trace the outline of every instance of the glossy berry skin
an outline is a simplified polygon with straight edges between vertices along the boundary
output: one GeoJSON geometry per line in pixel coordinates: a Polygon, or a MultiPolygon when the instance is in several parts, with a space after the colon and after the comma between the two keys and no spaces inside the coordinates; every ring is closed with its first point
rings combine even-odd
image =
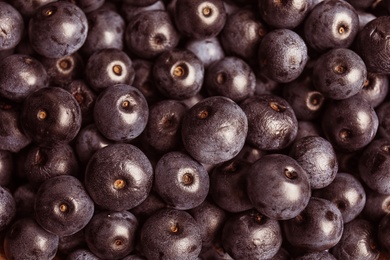
{"type": "Polygon", "coordinates": [[[294,259],[297,260],[318,260],[316,259],[325,260],[337,260],[332,254],[327,251],[323,251],[319,252],[313,252],[305,253],[305,254],[300,256],[294,259]]]}
{"type": "Polygon", "coordinates": [[[293,29],[299,25],[305,18],[309,13],[312,2],[311,0],[298,0],[280,1],[260,0],[258,1],[259,11],[260,15],[265,22],[271,26],[277,28],[293,29]]]}
{"type": "Polygon", "coordinates": [[[303,71],[308,60],[308,56],[306,44],[300,36],[292,30],[286,29],[276,29],[266,34],[260,44],[258,52],[258,59],[260,68],[260,72],[276,82],[285,83],[290,82],[298,78],[303,71]]]}
{"type": "Polygon", "coordinates": [[[203,165],[196,161],[186,154],[179,152],[169,152],[162,156],[155,167],[154,182],[154,189],[167,204],[169,206],[176,209],[187,210],[199,206],[205,199],[209,190],[209,175],[203,165]]]}
{"type": "Polygon", "coordinates": [[[390,195],[382,194],[368,189],[366,192],[366,203],[363,210],[362,215],[364,218],[371,222],[375,223],[379,223],[382,218],[390,213],[390,195]]]}
{"type": "Polygon", "coordinates": [[[175,6],[174,17],[175,23],[180,33],[189,38],[201,39],[215,37],[221,31],[225,24],[227,16],[224,5],[222,0],[212,0],[206,2],[202,0],[183,0],[181,1],[177,1],[175,6]]]}
{"type": "Polygon", "coordinates": [[[220,163],[231,159],[238,154],[244,145],[248,129],[248,120],[243,110],[233,101],[224,97],[216,96],[207,98],[199,102],[188,110],[183,119],[182,124],[182,138],[185,149],[193,158],[202,163],[213,164],[220,163]]]}
{"type": "Polygon", "coordinates": [[[134,250],[136,242],[136,233],[139,227],[138,221],[134,215],[127,211],[119,211],[113,212],[107,211],[103,211],[94,215],[90,222],[88,224],[85,229],[85,237],[88,247],[91,251],[94,254],[101,259],[121,259],[129,254],[134,250]]]}
{"type": "Polygon", "coordinates": [[[330,1],[323,1],[316,5],[307,17],[304,23],[304,35],[305,41],[310,48],[320,53],[332,48],[346,48],[350,46],[358,33],[359,25],[359,21],[358,16],[355,10],[348,2],[340,0],[332,0],[330,1]]]}
{"type": "Polygon", "coordinates": [[[94,203],[84,188],[81,182],[75,177],[67,175],[68,176],[59,176],[51,178],[44,182],[39,188],[36,194],[34,207],[36,220],[44,229],[61,237],[74,234],[84,228],[92,218],[94,211],[94,203]]]}
{"type": "Polygon", "coordinates": [[[250,167],[247,174],[247,194],[254,207],[262,214],[270,218],[278,220],[285,220],[294,218],[306,207],[309,201],[311,194],[309,179],[307,174],[301,166],[293,159],[287,155],[279,154],[264,155],[250,167]]]}
{"type": "Polygon", "coordinates": [[[86,39],[88,31],[88,24],[87,19],[83,11],[76,5],[66,1],[64,2],[61,1],[50,3],[39,8],[29,21],[28,33],[31,46],[36,52],[43,56],[50,58],[57,58],[72,54],[82,47],[86,39]]]}
{"type": "Polygon", "coordinates": [[[378,136],[381,137],[385,138],[390,139],[390,118],[387,116],[390,111],[390,102],[388,101],[383,101],[376,110],[379,122],[378,131],[378,136]]]}
{"type": "Polygon", "coordinates": [[[369,72],[384,74],[390,74],[390,66],[389,59],[390,55],[387,38],[390,33],[390,17],[386,16],[382,16],[375,19],[370,22],[361,30],[356,38],[357,52],[365,63],[369,72]]]}
{"type": "Polygon", "coordinates": [[[82,52],[89,56],[93,54],[96,51],[109,48],[113,48],[117,49],[122,50],[124,46],[124,42],[125,22],[123,18],[116,12],[108,9],[99,9],[91,12],[87,14],[87,18],[89,23],[88,34],[86,40],[81,49],[82,52]]]}
{"type": "Polygon", "coordinates": [[[6,189],[1,186],[0,187],[0,229],[1,231],[6,229],[14,219],[14,218],[16,214],[16,206],[17,206],[14,198],[12,194],[6,189]]]}
{"type": "Polygon", "coordinates": [[[208,67],[206,71],[205,83],[204,84],[206,89],[210,96],[224,96],[229,98],[238,103],[254,94],[256,81],[254,73],[249,65],[243,60],[236,57],[230,56],[221,59],[215,62],[208,67]]]}
{"type": "Polygon", "coordinates": [[[151,106],[149,112],[148,122],[142,135],[142,139],[146,146],[157,152],[162,154],[177,149],[182,146],[181,139],[181,126],[182,120],[188,108],[183,102],[175,100],[163,100],[151,106]]]}
{"type": "Polygon", "coordinates": [[[293,110],[298,120],[312,120],[319,117],[324,107],[325,103],[325,98],[323,94],[318,91],[314,89],[312,78],[307,75],[303,75],[295,80],[283,86],[282,97],[289,103],[293,110]]]}
{"type": "Polygon", "coordinates": [[[368,72],[367,75],[366,81],[364,82],[362,90],[359,93],[359,95],[363,96],[370,104],[373,108],[376,108],[383,103],[389,91],[389,81],[387,76],[383,74],[379,74],[373,73],[368,72]]]}
{"type": "Polygon", "coordinates": [[[151,5],[157,2],[159,0],[126,0],[126,2],[132,5],[137,6],[138,6],[142,7],[151,5]]]}
{"type": "Polygon", "coordinates": [[[343,221],[341,213],[335,204],[327,200],[315,197],[312,196],[306,208],[295,218],[283,222],[283,228],[288,242],[294,247],[309,251],[321,251],[332,248],[334,246],[339,242],[343,233],[343,221]]]}
{"type": "Polygon", "coordinates": [[[36,11],[36,10],[42,6],[55,1],[56,0],[41,0],[34,2],[19,0],[14,0],[12,1],[12,5],[23,17],[30,18],[36,11]]]}
{"type": "Polygon", "coordinates": [[[148,59],[154,58],[165,51],[174,49],[178,44],[180,39],[180,35],[177,31],[168,13],[162,10],[142,12],[135,16],[128,24],[125,33],[125,42],[130,52],[141,58],[148,59]]]}
{"type": "Polygon", "coordinates": [[[145,200],[151,189],[153,178],[153,170],[150,161],[141,150],[130,144],[112,144],[96,151],[89,161],[85,173],[84,184],[90,196],[97,205],[105,209],[118,211],[130,209],[138,205],[145,200]],[[108,176],[107,172],[111,172],[108,176]]]}
{"type": "Polygon", "coordinates": [[[248,119],[249,130],[248,130],[247,141],[255,147],[264,150],[279,150],[285,148],[293,142],[296,136],[298,128],[298,123],[293,110],[286,100],[278,96],[270,94],[265,94],[261,95],[256,95],[245,100],[240,104],[248,119]]]}
{"type": "Polygon", "coordinates": [[[389,166],[390,160],[390,143],[388,139],[378,139],[371,142],[364,150],[364,151],[360,157],[359,164],[358,162],[360,176],[366,185],[371,189],[382,194],[390,195],[390,189],[389,180],[390,176],[387,170],[389,166]]]}
{"type": "Polygon", "coordinates": [[[225,56],[224,50],[222,48],[219,38],[215,37],[211,38],[203,39],[200,40],[192,39],[187,40],[186,43],[185,47],[186,49],[191,51],[192,52],[200,59],[206,69],[212,63],[221,59],[225,56]]]}
{"type": "Polygon", "coordinates": [[[24,25],[23,18],[19,11],[14,7],[6,2],[1,2],[0,5],[0,51],[8,50],[14,48],[22,39],[24,29],[24,25]]]}
{"type": "Polygon", "coordinates": [[[12,152],[4,150],[0,150],[0,186],[4,187],[9,185],[13,177],[13,175],[15,167],[14,160],[15,156],[12,152]]]}
{"type": "Polygon", "coordinates": [[[95,104],[93,113],[95,125],[104,136],[109,140],[123,142],[132,140],[140,135],[145,128],[148,120],[149,111],[147,102],[141,92],[136,88],[126,84],[118,84],[108,88],[97,97],[95,104]]]}
{"type": "Polygon", "coordinates": [[[378,247],[375,236],[375,228],[371,223],[364,219],[356,219],[351,222],[345,224],[343,234],[338,244],[329,251],[338,259],[355,260],[371,260],[378,259],[379,255],[378,247]]]}
{"type": "Polygon", "coordinates": [[[338,49],[333,49],[320,56],[321,57],[317,60],[313,69],[313,86],[327,98],[339,100],[348,98],[358,93],[362,90],[367,77],[367,72],[366,67],[363,61],[356,53],[351,50],[342,48],[336,48],[338,49]]]}
{"type": "Polygon", "coordinates": [[[259,19],[253,10],[246,9],[242,8],[232,14],[228,15],[225,26],[219,35],[221,43],[227,55],[237,56],[243,59],[249,63],[255,59],[258,49],[258,47],[262,39],[266,34],[268,30],[266,24],[259,19]]]}
{"type": "Polygon", "coordinates": [[[338,171],[338,163],[337,159],[336,154],[330,142],[323,138],[319,136],[308,136],[300,139],[295,142],[291,148],[290,152],[290,156],[296,160],[302,167],[308,175],[310,183],[310,187],[313,189],[318,189],[323,188],[331,184],[335,177],[338,171]]]}
{"type": "Polygon", "coordinates": [[[228,216],[226,212],[215,204],[215,203],[207,199],[198,206],[194,208],[189,210],[189,212],[198,224],[198,228],[199,226],[203,245],[216,241],[220,238],[223,226],[228,216]]]}
{"type": "Polygon", "coordinates": [[[118,84],[126,84],[131,85],[134,79],[134,70],[132,66],[132,61],[126,53],[118,49],[112,48],[108,48],[106,49],[98,50],[91,55],[88,60],[85,69],[85,77],[87,82],[91,88],[97,92],[100,92],[113,85],[118,84]]]}
{"type": "Polygon", "coordinates": [[[22,127],[26,134],[35,142],[39,144],[68,143],[74,139],[81,127],[82,117],[80,107],[74,97],[67,91],[58,87],[48,87],[46,88],[42,88],[28,96],[23,104],[20,116],[22,127]]]}
{"type": "Polygon", "coordinates": [[[278,221],[268,218],[253,210],[251,210],[236,214],[229,218],[225,223],[222,235],[222,247],[235,259],[271,259],[277,253],[281,246],[282,242],[282,235],[281,228],[278,221]]]}
{"type": "Polygon", "coordinates": [[[367,101],[358,95],[356,95],[347,99],[341,100],[336,100],[329,102],[325,108],[321,119],[322,128],[326,137],[332,144],[335,149],[352,152],[361,149],[372,141],[378,129],[378,118],[374,110],[367,101]]]}
{"type": "Polygon", "coordinates": [[[161,54],[154,63],[153,68],[153,78],[157,89],[167,98],[183,100],[195,96],[200,90],[204,80],[204,67],[201,61],[190,50],[174,49],[176,50],[167,51],[161,54]]]}
{"type": "Polygon", "coordinates": [[[142,12],[147,11],[161,10],[164,11],[166,10],[165,4],[163,1],[159,0],[154,3],[150,5],[144,6],[133,5],[130,1],[124,1],[121,6],[121,15],[124,19],[126,22],[130,22],[133,18],[133,17],[142,12]]]}
{"type": "Polygon", "coordinates": [[[91,124],[82,128],[76,137],[74,141],[74,150],[77,155],[77,157],[82,165],[86,165],[94,153],[98,150],[108,145],[114,143],[109,140],[102,135],[97,128],[95,124],[91,124]]]}
{"type": "Polygon", "coordinates": [[[343,217],[344,224],[349,222],[356,218],[362,211],[366,202],[366,193],[363,186],[357,178],[350,174],[346,173],[338,173],[332,183],[326,187],[313,192],[313,196],[314,196],[326,199],[335,203],[339,209],[343,217]]]}
{"type": "Polygon", "coordinates": [[[233,212],[233,213],[245,211],[253,208],[253,206],[247,195],[246,188],[247,174],[251,164],[242,159],[237,158],[238,154],[236,157],[226,162],[220,164],[215,167],[211,173],[210,178],[210,194],[216,204],[223,209],[229,212],[233,212]]]}
{"type": "Polygon", "coordinates": [[[153,62],[143,59],[137,59],[133,61],[133,65],[135,72],[135,77],[132,85],[141,91],[150,105],[154,104],[162,99],[161,93],[157,89],[153,81],[153,77],[152,73],[153,67],[153,62]]]}
{"type": "Polygon", "coordinates": [[[191,215],[185,211],[183,211],[172,209],[161,209],[147,219],[141,229],[140,239],[141,251],[147,259],[181,259],[185,260],[196,259],[200,252],[201,251],[202,241],[200,230],[197,223],[191,215]]]}
{"type": "Polygon", "coordinates": [[[147,198],[138,205],[130,210],[130,212],[134,214],[139,221],[141,225],[152,215],[156,212],[161,209],[166,208],[166,204],[157,193],[152,190],[151,191],[148,195],[147,198]]]}
{"type": "Polygon", "coordinates": [[[31,143],[31,139],[25,134],[19,122],[20,111],[20,107],[8,100],[0,99],[0,150],[6,150],[12,152],[18,152],[29,144],[31,143]]]}
{"type": "Polygon", "coordinates": [[[69,254],[67,256],[66,260],[77,260],[81,259],[86,260],[98,260],[100,259],[89,250],[87,249],[78,249],[76,250],[75,250],[69,254]]]}
{"type": "Polygon", "coordinates": [[[69,84],[74,80],[81,79],[83,76],[83,72],[85,68],[84,61],[79,53],[77,52],[72,54],[58,58],[52,58],[40,57],[40,61],[45,68],[49,78],[49,85],[54,86],[59,86],[63,87],[69,84]]]}
{"type": "Polygon", "coordinates": [[[72,147],[67,144],[56,144],[58,145],[46,146],[32,145],[27,148],[24,159],[20,165],[26,179],[32,184],[38,186],[49,178],[62,175],[68,175],[79,176],[79,168],[78,161],[72,147]]]}
{"type": "Polygon", "coordinates": [[[379,245],[380,243],[381,248],[388,252],[390,251],[390,245],[389,241],[390,231],[390,225],[389,221],[390,219],[390,215],[386,215],[380,220],[379,225],[377,231],[377,236],[379,245]]]}
{"type": "Polygon", "coordinates": [[[46,70],[40,62],[34,58],[27,55],[15,54],[7,57],[0,62],[0,70],[2,73],[0,76],[0,95],[16,102],[22,102],[28,95],[37,90],[44,87],[47,87],[49,82],[46,70]]]}
{"type": "Polygon", "coordinates": [[[56,254],[59,240],[58,236],[45,230],[32,218],[23,218],[17,220],[10,228],[7,232],[4,239],[4,251],[7,259],[23,259],[27,260],[44,259],[53,259],[56,254]]]}

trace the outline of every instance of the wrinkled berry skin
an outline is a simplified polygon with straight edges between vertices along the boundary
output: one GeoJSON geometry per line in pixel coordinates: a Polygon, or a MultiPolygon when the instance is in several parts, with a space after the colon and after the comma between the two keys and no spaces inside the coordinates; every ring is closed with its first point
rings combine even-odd
{"type": "Polygon", "coordinates": [[[307,173],[310,181],[310,185],[312,189],[319,189],[328,186],[334,179],[338,171],[338,164],[335,151],[329,141],[319,136],[308,136],[300,139],[295,142],[291,148],[290,152],[290,156],[296,160],[302,167],[307,173]]]}
{"type": "Polygon", "coordinates": [[[264,156],[257,161],[249,168],[246,179],[247,185],[247,194],[254,207],[261,213],[270,218],[278,220],[285,220],[294,218],[306,207],[309,201],[311,194],[309,179],[307,174],[297,161],[286,155],[280,154],[273,154],[264,156]]]}
{"type": "Polygon", "coordinates": [[[207,98],[199,102],[187,111],[182,122],[182,139],[185,148],[190,155],[201,163],[212,164],[220,163],[231,159],[238,154],[244,145],[248,129],[248,121],[246,116],[242,109],[233,101],[224,97],[216,96],[207,98]]]}
{"type": "Polygon", "coordinates": [[[172,209],[161,209],[148,218],[142,227],[140,237],[141,250],[147,259],[176,259],[189,260],[196,259],[201,250],[202,244],[202,240],[199,227],[197,223],[191,215],[185,211],[183,211],[172,209]]]}
{"type": "Polygon", "coordinates": [[[90,222],[88,224],[85,229],[85,238],[89,249],[100,259],[121,259],[129,254],[134,250],[136,241],[136,234],[139,225],[138,221],[134,215],[127,211],[119,211],[115,212],[103,211],[94,215],[90,222]]]}
{"type": "Polygon", "coordinates": [[[53,2],[39,8],[29,21],[29,27],[28,34],[32,48],[39,54],[48,58],[57,58],[72,54],[82,47],[87,37],[88,29],[88,24],[86,16],[82,10],[76,5],[66,1],[59,1],[57,2],[53,2]]]}
{"type": "Polygon", "coordinates": [[[82,120],[81,109],[75,98],[67,91],[58,87],[48,87],[37,90],[26,98],[21,111],[20,118],[21,124],[24,131],[33,141],[39,144],[68,143],[75,138],[81,126],[82,120]]]}
{"type": "Polygon", "coordinates": [[[105,209],[118,211],[130,209],[138,205],[145,200],[151,189],[153,178],[153,170],[150,162],[143,152],[136,147],[130,144],[112,144],[98,150],[90,159],[85,172],[84,184],[90,196],[96,204],[105,209]]]}
{"type": "Polygon", "coordinates": [[[45,230],[32,218],[22,218],[15,222],[6,233],[4,241],[4,252],[7,259],[22,259],[26,260],[47,259],[52,259],[55,257],[58,247],[59,237],[45,230]]]}
{"type": "Polygon", "coordinates": [[[0,63],[0,71],[2,72],[0,75],[0,95],[16,102],[21,102],[31,93],[41,88],[48,86],[48,76],[46,70],[40,62],[34,58],[27,55],[15,54],[2,59],[0,63]]]}
{"type": "Polygon", "coordinates": [[[356,38],[357,52],[361,57],[365,63],[369,72],[384,74],[390,74],[390,51],[388,38],[390,34],[390,16],[382,16],[375,19],[370,22],[361,30],[356,38]]]}
{"type": "Polygon", "coordinates": [[[376,113],[366,100],[359,95],[355,95],[347,99],[341,100],[333,100],[326,105],[323,115],[321,119],[322,123],[321,123],[325,136],[332,144],[335,149],[352,152],[361,149],[370,143],[375,136],[378,128],[379,121],[376,113]]]}
{"type": "Polygon", "coordinates": [[[390,195],[390,175],[388,171],[390,164],[390,144],[389,140],[385,139],[378,139],[373,141],[367,146],[362,154],[358,163],[360,176],[366,185],[371,189],[382,194],[390,195]]]}
{"type": "Polygon", "coordinates": [[[282,242],[282,235],[281,228],[278,221],[268,218],[253,210],[249,210],[232,216],[225,223],[222,235],[222,247],[235,259],[271,259],[277,253],[281,246],[282,242]]]}
{"type": "Polygon", "coordinates": [[[355,10],[348,2],[340,0],[331,0],[329,1],[324,1],[314,6],[313,10],[308,15],[304,23],[304,31],[305,43],[317,52],[323,52],[332,48],[349,48],[358,32],[359,26],[359,21],[358,16],[355,10]]]}
{"type": "Polygon", "coordinates": [[[36,194],[34,208],[36,221],[46,230],[59,236],[67,236],[72,235],[84,228],[92,218],[94,211],[94,203],[84,188],[82,183],[76,178],[72,176],[67,175],[65,176],[58,176],[47,180],[40,186],[36,194]]]}
{"type": "Polygon", "coordinates": [[[245,100],[240,104],[248,119],[249,130],[248,130],[247,141],[255,147],[264,150],[279,150],[285,148],[293,142],[297,134],[298,124],[295,114],[293,110],[286,100],[278,96],[269,94],[265,94],[261,95],[256,95],[245,100]]]}
{"type": "Polygon", "coordinates": [[[149,112],[147,101],[139,90],[127,84],[118,84],[108,88],[97,97],[94,108],[93,115],[96,126],[103,135],[108,139],[114,141],[119,141],[123,142],[132,140],[141,134],[145,128],[148,120],[149,112]]]}
{"type": "Polygon", "coordinates": [[[275,81],[281,83],[285,83],[290,82],[298,78],[303,71],[308,60],[308,56],[306,44],[300,36],[292,30],[286,29],[276,29],[266,34],[260,44],[258,52],[258,57],[260,68],[260,72],[265,74],[266,76],[275,81]]]}
{"type": "Polygon", "coordinates": [[[374,227],[371,223],[364,219],[356,219],[351,222],[345,224],[343,234],[338,244],[329,251],[338,259],[353,260],[374,260],[379,258],[379,252],[377,248],[376,242],[376,232],[374,227]]]}
{"type": "Polygon", "coordinates": [[[24,27],[23,17],[22,16],[17,9],[16,9],[11,5],[6,2],[0,2],[0,51],[8,50],[14,48],[22,39],[24,27]]]}
{"type": "Polygon", "coordinates": [[[343,219],[341,213],[334,203],[327,200],[315,197],[312,196],[307,206],[297,217],[283,222],[283,227],[287,240],[292,246],[306,250],[313,251],[321,251],[329,249],[337,244],[340,240],[343,233],[343,219]]]}

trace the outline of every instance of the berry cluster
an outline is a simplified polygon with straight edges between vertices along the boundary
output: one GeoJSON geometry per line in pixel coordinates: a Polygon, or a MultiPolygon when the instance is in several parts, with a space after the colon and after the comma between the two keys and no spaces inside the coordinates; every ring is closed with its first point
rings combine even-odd
{"type": "Polygon", "coordinates": [[[390,0],[58,0],[7,0],[0,3],[0,257],[11,260],[141,259],[194,260],[315,259],[363,260],[390,259],[390,98],[388,94],[390,67],[390,0]]]}

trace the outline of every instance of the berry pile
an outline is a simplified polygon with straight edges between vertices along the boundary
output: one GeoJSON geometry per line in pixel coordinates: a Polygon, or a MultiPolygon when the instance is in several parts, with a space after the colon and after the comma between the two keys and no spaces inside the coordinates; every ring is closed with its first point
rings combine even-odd
{"type": "Polygon", "coordinates": [[[145,259],[189,260],[316,259],[363,260],[390,259],[390,98],[388,93],[390,68],[390,0],[41,0],[0,0],[0,258],[16,260],[145,259]]]}

